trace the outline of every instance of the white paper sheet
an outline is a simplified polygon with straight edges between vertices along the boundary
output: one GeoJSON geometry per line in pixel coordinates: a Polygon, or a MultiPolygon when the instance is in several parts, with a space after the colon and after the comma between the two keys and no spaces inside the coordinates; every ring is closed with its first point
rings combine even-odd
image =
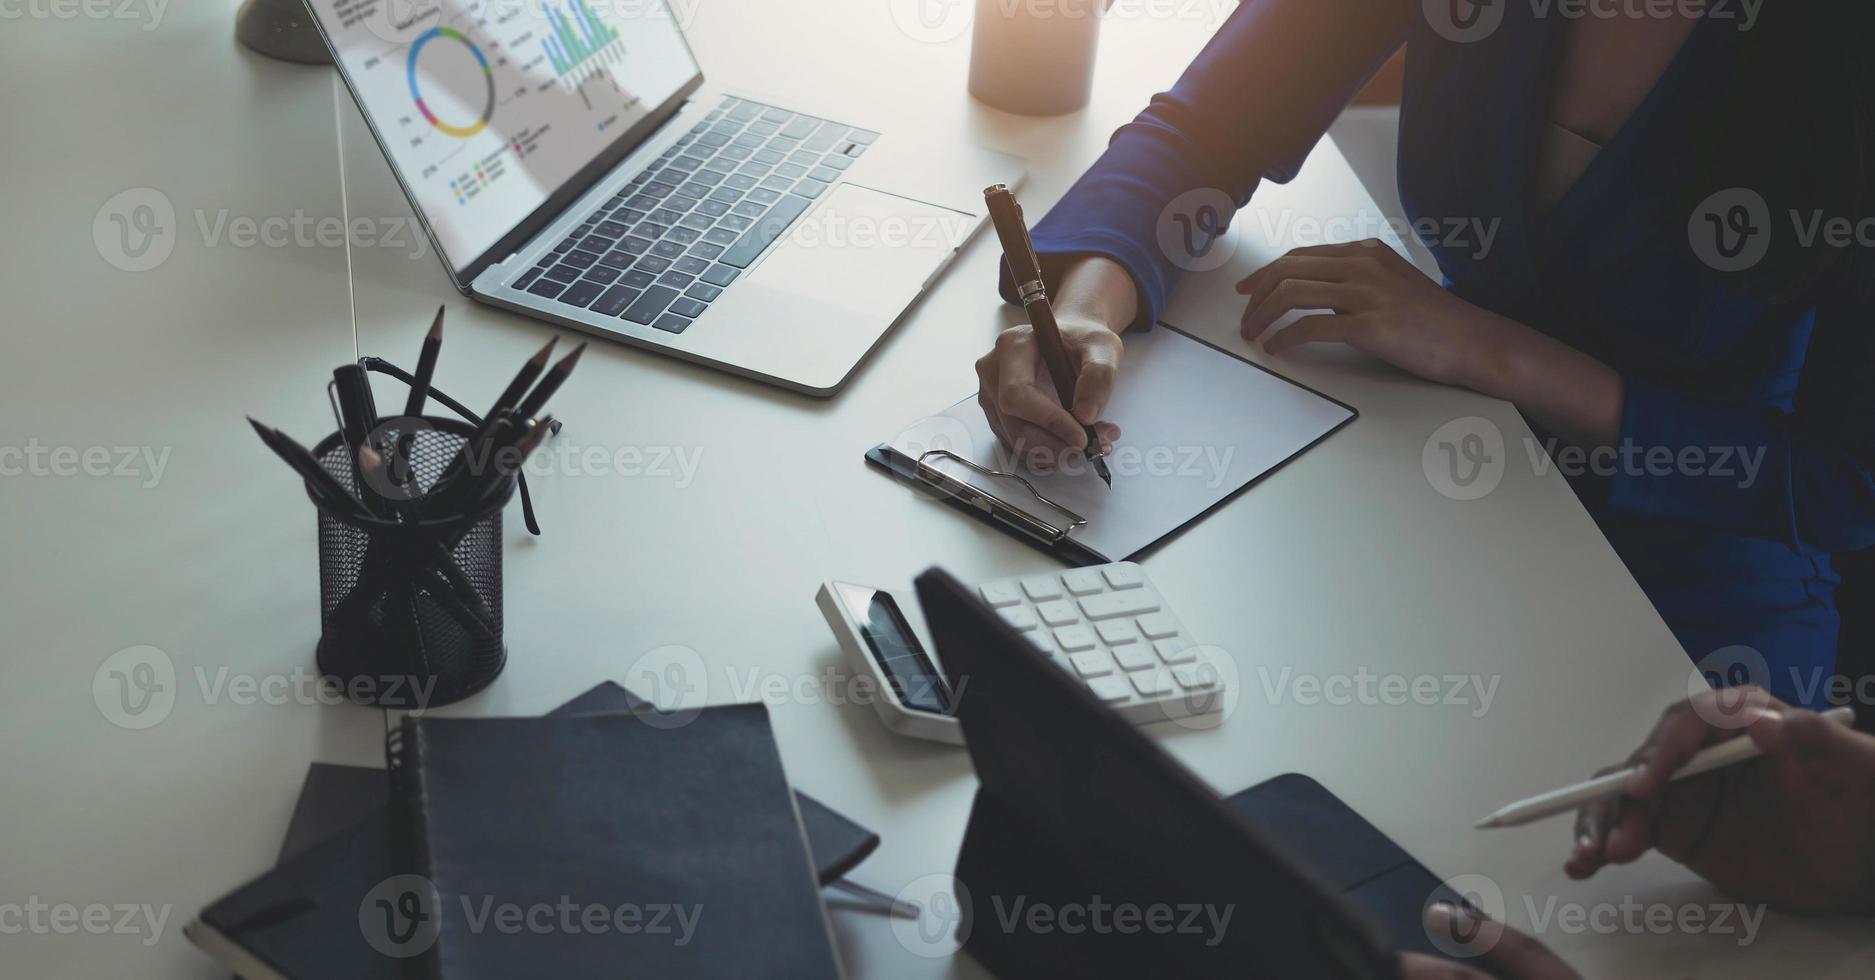
{"type": "MultiPolygon", "coordinates": [[[[974,396],[905,429],[890,445],[913,461],[930,449],[948,449],[990,469],[1023,475],[1043,495],[1088,519],[1069,536],[1110,561],[1128,559],[1306,448],[1353,417],[1352,410],[1177,331],[1162,326],[1127,339],[1122,375],[1105,416],[1123,431],[1107,461],[1115,479],[1109,490],[1084,462],[1041,471],[1016,458],[996,440],[974,396]]],[[[984,477],[953,461],[934,458],[930,463],[952,477],[992,493],[1059,527],[1066,518],[1033,500],[1018,483],[984,477]]]]}

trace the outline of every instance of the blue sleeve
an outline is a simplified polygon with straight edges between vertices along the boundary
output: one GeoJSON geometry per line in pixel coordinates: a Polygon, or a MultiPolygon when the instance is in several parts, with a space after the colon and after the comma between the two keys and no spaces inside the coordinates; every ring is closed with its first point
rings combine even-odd
{"type": "MultiPolygon", "coordinates": [[[[1059,260],[1070,255],[1105,255],[1129,269],[1138,288],[1141,322],[1152,325],[1164,308],[1180,270],[1158,245],[1160,219],[1170,201],[1189,191],[1207,187],[1223,193],[1241,209],[1263,178],[1282,183],[1291,180],[1324,132],[1366,80],[1403,41],[1414,4],[1400,0],[1243,0],[1170,91],[1158,94],[1141,114],[1116,132],[1106,151],[1031,232],[1045,269],[1059,269],[1059,260]]],[[[1005,263],[999,287],[1006,301],[1017,302],[1005,263]]]]}
{"type": "Polygon", "coordinates": [[[1801,554],[1818,555],[1854,551],[1875,545],[1875,303],[1854,301],[1847,286],[1818,306],[1792,411],[1722,405],[1699,400],[1649,380],[1627,377],[1620,447],[1633,447],[1634,459],[1617,469],[1608,486],[1608,505],[1618,511],[1680,521],[1783,542],[1801,554]],[[1719,452],[1735,457],[1723,473],[1718,469],[1719,452]]]}

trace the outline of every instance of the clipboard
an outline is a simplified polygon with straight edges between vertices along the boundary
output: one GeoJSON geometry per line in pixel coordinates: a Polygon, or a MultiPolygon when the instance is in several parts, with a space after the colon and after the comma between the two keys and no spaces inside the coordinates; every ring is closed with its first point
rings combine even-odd
{"type": "MultiPolygon", "coordinates": [[[[927,461],[913,459],[897,451],[889,444],[881,443],[865,453],[867,463],[885,472],[900,482],[923,492],[933,493],[947,505],[973,518],[1004,530],[1071,567],[1082,567],[1109,563],[1100,554],[1068,537],[1073,529],[1086,523],[1086,519],[1063,507],[1063,521],[1058,524],[1039,521],[1003,496],[984,491],[932,468],[927,461]],[[940,479],[931,479],[934,472],[940,479]]],[[[1041,503],[1050,504],[1027,480],[1017,475],[988,471],[1027,488],[1041,503]]],[[[945,450],[936,450],[974,469],[986,470],[978,464],[945,450]]]]}
{"type": "MultiPolygon", "coordinates": [[[[902,484],[1030,544],[1069,566],[1095,565],[1143,557],[1358,418],[1356,409],[1205,340],[1162,323],[1156,331],[1128,338],[1128,366],[1114,397],[1115,418],[1125,431],[1108,462],[1115,466],[1115,491],[1110,492],[1021,471],[1021,467],[992,457],[1006,455],[990,444],[963,453],[950,444],[901,451],[898,439],[875,446],[864,455],[868,463],[902,484]],[[1129,476],[1122,460],[1134,423],[1152,433],[1189,432],[1193,438],[1247,449],[1243,466],[1227,463],[1219,487],[1195,491],[1189,485],[1156,497],[1138,483],[1121,486],[1122,479],[1151,480],[1149,476],[1129,476]],[[1113,527],[1089,531],[1103,516],[1092,509],[1114,499],[1112,492],[1143,494],[1109,513],[1113,527]],[[1105,552],[1080,536],[1122,541],[1105,552]],[[1092,506],[1059,498],[1078,494],[1092,506]]],[[[980,430],[979,440],[995,441],[971,398],[923,421],[942,420],[954,430],[980,430]]]]}

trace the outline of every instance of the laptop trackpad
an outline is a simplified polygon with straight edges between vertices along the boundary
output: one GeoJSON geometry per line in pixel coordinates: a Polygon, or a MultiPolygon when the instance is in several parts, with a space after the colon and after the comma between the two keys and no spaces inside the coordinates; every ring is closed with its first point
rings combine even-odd
{"type": "Polygon", "coordinates": [[[929,273],[963,242],[975,220],[968,215],[853,184],[838,184],[825,200],[793,226],[773,254],[760,263],[749,280],[771,289],[795,293],[847,309],[875,314],[894,313],[907,302],[929,273]]]}
{"type": "Polygon", "coordinates": [[[798,221],[766,257],[727,290],[698,327],[684,334],[685,346],[704,354],[716,354],[760,372],[822,389],[841,380],[916,297],[927,280],[967,238],[976,220],[972,216],[860,186],[840,183],[820,204],[798,221]]]}

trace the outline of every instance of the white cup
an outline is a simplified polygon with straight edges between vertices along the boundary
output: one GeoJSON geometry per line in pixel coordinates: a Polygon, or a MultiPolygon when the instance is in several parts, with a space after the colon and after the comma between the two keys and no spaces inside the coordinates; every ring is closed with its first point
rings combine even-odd
{"type": "Polygon", "coordinates": [[[1079,110],[1089,101],[1098,42],[1100,18],[1111,0],[978,0],[975,16],[969,90],[974,97],[995,108],[1024,115],[1056,115],[1079,110]]]}

